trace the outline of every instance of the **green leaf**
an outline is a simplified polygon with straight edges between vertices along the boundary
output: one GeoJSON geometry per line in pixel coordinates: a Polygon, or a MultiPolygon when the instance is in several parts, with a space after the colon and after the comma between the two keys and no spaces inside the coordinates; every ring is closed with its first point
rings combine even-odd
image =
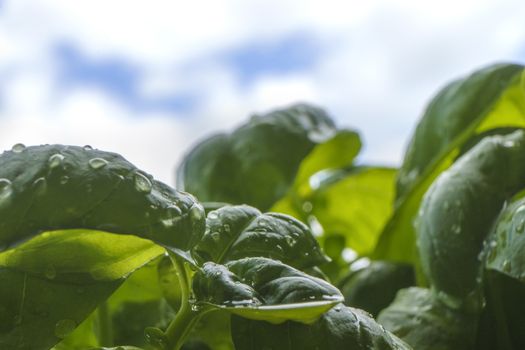
{"type": "Polygon", "coordinates": [[[525,258],[524,254],[525,250],[525,199],[521,194],[520,198],[515,199],[505,207],[499,217],[494,230],[487,240],[486,245],[486,261],[485,265],[487,269],[494,270],[525,283],[525,258]]]}
{"type": "Polygon", "coordinates": [[[350,130],[340,130],[334,137],[314,148],[312,152],[305,157],[301,163],[293,185],[293,191],[302,197],[306,196],[311,192],[310,179],[312,176],[320,171],[332,169],[337,169],[345,167],[351,164],[361,149],[361,141],[358,133],[350,130]]]}
{"type": "Polygon", "coordinates": [[[458,160],[451,168],[441,174],[427,192],[422,204],[416,226],[422,268],[431,284],[439,293],[443,301],[452,307],[466,307],[473,310],[480,309],[483,303],[480,273],[481,269],[480,254],[483,248],[483,242],[488,235],[506,200],[525,186],[525,132],[520,130],[508,135],[486,137],[458,160]]]}
{"type": "Polygon", "coordinates": [[[379,314],[378,320],[385,328],[405,341],[415,349],[420,350],[466,350],[473,349],[477,326],[477,315],[465,314],[451,309],[437,300],[429,289],[412,287],[400,291],[393,303],[379,314]]]}
{"type": "Polygon", "coordinates": [[[230,262],[225,265],[220,265],[210,262],[205,263],[200,271],[195,274],[193,281],[193,290],[199,304],[213,306],[250,319],[263,320],[274,323],[280,323],[290,319],[305,323],[310,323],[343,299],[339,291],[333,286],[323,280],[313,277],[280,262],[265,258],[246,258],[230,262]]]}
{"type": "Polygon", "coordinates": [[[344,350],[348,349],[357,350],[411,350],[409,346],[399,339],[385,330],[369,315],[362,311],[341,305],[337,305],[322,316],[315,323],[308,325],[289,321],[283,324],[275,325],[266,322],[249,320],[236,316],[232,316],[232,333],[235,345],[237,350],[291,349],[312,350],[344,350]]]}
{"type": "Polygon", "coordinates": [[[327,258],[321,251],[318,243],[307,226],[292,217],[283,214],[273,213],[263,214],[257,209],[244,205],[242,206],[226,206],[211,212],[207,216],[205,233],[201,241],[195,247],[192,252],[195,259],[201,263],[208,261],[222,263],[247,257],[266,257],[282,261],[297,268],[307,268],[327,262],[327,258]]]}
{"type": "Polygon", "coordinates": [[[123,235],[113,235],[98,231],[75,229],[46,232],[27,242],[0,254],[0,343],[0,348],[11,349],[48,349],[72,332],[97,306],[101,302],[107,299],[120,285],[131,272],[163,253],[164,249],[138,237],[123,235]]]}
{"type": "Polygon", "coordinates": [[[447,86],[431,101],[412,138],[399,174],[396,209],[393,216],[384,229],[375,252],[375,258],[411,262],[415,260],[413,219],[416,215],[423,195],[438,175],[454,162],[463,144],[477,135],[491,129],[502,127],[525,127],[525,82],[522,65],[499,64],[482,69],[465,78],[454,82],[447,86]]]}
{"type": "Polygon", "coordinates": [[[138,169],[117,154],[73,146],[47,145],[4,152],[0,157],[0,217],[4,218],[0,224],[0,246],[14,245],[43,231],[56,229],[79,228],[97,229],[113,233],[132,234],[155,241],[182,256],[187,256],[187,252],[200,238],[204,231],[204,210],[191,195],[173,190],[138,169]]]}
{"type": "Polygon", "coordinates": [[[398,290],[411,286],[415,283],[414,272],[411,266],[391,263],[382,261],[373,261],[369,266],[353,272],[344,280],[338,285],[345,298],[345,304],[365,310],[375,316],[392,302],[398,290]]]}
{"type": "MultiPolygon", "coordinates": [[[[304,176],[324,165],[321,160],[310,161],[306,167],[300,171],[301,161],[313,151],[324,155],[327,151],[323,148],[350,147],[348,151],[351,159],[358,148],[359,141],[353,132],[344,132],[317,152],[316,146],[330,140],[336,133],[336,128],[326,112],[319,108],[304,104],[300,104],[259,116],[253,116],[250,121],[237,129],[233,133],[216,135],[197,145],[184,159],[177,172],[177,188],[193,193],[202,202],[226,202],[234,204],[249,204],[265,212],[290,189],[298,172],[304,176]]],[[[341,155],[348,150],[340,149],[341,155]]]]}
{"type": "Polygon", "coordinates": [[[182,349],[184,350],[197,349],[224,350],[235,350],[231,337],[230,321],[231,313],[221,310],[214,310],[203,315],[188,336],[185,344],[182,349]],[[196,347],[190,347],[191,344],[196,347]],[[201,347],[196,346],[197,345],[201,345],[201,347]]]}

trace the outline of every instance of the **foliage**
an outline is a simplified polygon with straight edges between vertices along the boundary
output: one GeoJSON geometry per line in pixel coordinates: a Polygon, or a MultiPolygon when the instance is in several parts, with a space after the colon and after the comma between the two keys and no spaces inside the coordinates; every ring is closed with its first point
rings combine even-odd
{"type": "Polygon", "coordinates": [[[338,129],[325,110],[304,103],[254,117],[231,133],[212,136],[189,151],[177,171],[177,190],[157,181],[116,154],[85,147],[53,145],[26,147],[19,144],[0,155],[0,348],[36,350],[270,349],[416,349],[420,350],[521,349],[525,344],[522,300],[525,296],[525,79],[523,66],[508,64],[489,66],[446,86],[431,101],[415,131],[400,170],[356,161],[362,143],[354,130],[338,129]]]}

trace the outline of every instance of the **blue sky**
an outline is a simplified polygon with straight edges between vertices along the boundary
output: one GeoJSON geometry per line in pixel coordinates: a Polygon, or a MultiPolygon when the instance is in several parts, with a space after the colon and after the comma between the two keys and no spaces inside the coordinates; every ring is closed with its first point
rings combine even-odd
{"type": "Polygon", "coordinates": [[[312,102],[326,108],[340,126],[359,129],[366,144],[360,162],[395,165],[400,163],[405,145],[425,105],[434,93],[448,81],[482,66],[499,61],[525,62],[525,3],[517,0],[413,1],[343,1],[256,0],[248,2],[237,0],[170,2],[153,0],[149,2],[102,1],[76,2],[32,0],[0,0],[0,147],[6,149],[18,141],[26,144],[53,143],[84,144],[120,153],[137,165],[165,182],[173,183],[173,168],[196,141],[216,132],[230,130],[254,112],[262,112],[300,101],[312,102]]]}

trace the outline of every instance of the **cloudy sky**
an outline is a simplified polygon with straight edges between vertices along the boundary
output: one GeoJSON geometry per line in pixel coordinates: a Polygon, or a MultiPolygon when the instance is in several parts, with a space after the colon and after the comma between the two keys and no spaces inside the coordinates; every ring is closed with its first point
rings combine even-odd
{"type": "Polygon", "coordinates": [[[326,108],[340,126],[358,129],[366,143],[360,160],[368,163],[399,164],[408,138],[426,102],[447,81],[493,62],[509,61],[525,63],[525,2],[521,0],[405,1],[317,1],[299,0],[133,1],[0,0],[0,149],[8,149],[18,141],[28,145],[51,143],[86,145],[120,153],[136,165],[168,183],[173,184],[173,168],[196,141],[214,132],[229,130],[245,120],[250,113],[263,111],[300,101],[312,102],[326,108]]]}

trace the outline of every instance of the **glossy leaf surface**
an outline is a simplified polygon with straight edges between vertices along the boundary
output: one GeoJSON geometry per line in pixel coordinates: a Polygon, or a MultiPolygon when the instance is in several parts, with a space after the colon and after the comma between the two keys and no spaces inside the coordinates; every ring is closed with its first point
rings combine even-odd
{"type": "Polygon", "coordinates": [[[466,350],[473,349],[477,324],[477,315],[463,314],[449,308],[434,297],[433,293],[428,289],[412,287],[400,291],[391,305],[379,314],[378,320],[385,328],[405,341],[415,349],[422,350],[466,350]]]}
{"type": "Polygon", "coordinates": [[[494,136],[485,138],[457,161],[451,168],[440,175],[425,196],[416,225],[418,233],[418,245],[423,269],[432,286],[438,290],[443,297],[443,301],[452,306],[479,309],[483,303],[481,295],[480,257],[483,247],[483,243],[506,200],[521,189],[525,184],[525,132],[521,130],[505,136],[494,136]]]}
{"type": "Polygon", "coordinates": [[[366,313],[360,310],[340,305],[337,305],[312,324],[308,325],[289,321],[279,325],[273,325],[266,322],[247,320],[237,316],[232,316],[232,328],[234,342],[237,350],[255,350],[272,349],[293,350],[297,349],[306,350],[344,350],[348,349],[357,350],[407,350],[412,349],[395,336],[388,332],[366,313]]]}
{"type": "Polygon", "coordinates": [[[204,210],[191,195],[173,190],[138,169],[119,155],[85,147],[51,145],[30,147],[18,151],[6,151],[0,157],[0,217],[4,218],[0,224],[0,245],[12,245],[46,230],[73,228],[89,228],[115,233],[133,234],[152,240],[169,248],[178,254],[184,255],[200,238],[204,231],[204,210]]]}
{"type": "Polygon", "coordinates": [[[193,281],[193,289],[198,303],[209,304],[247,318],[279,323],[289,320],[310,323],[343,299],[338,289],[323,280],[313,277],[280,262],[265,258],[246,258],[230,262],[225,265],[220,265],[210,262],[205,263],[201,271],[197,272],[193,281]]]}
{"type": "Polygon", "coordinates": [[[525,127],[525,80],[522,66],[509,64],[499,64],[482,69],[465,78],[452,83],[443,89],[429,105],[416,130],[405,156],[405,160],[399,174],[396,209],[381,235],[375,254],[375,258],[408,262],[414,262],[415,258],[413,221],[417,213],[422,197],[438,175],[452,164],[460,152],[463,144],[480,134],[489,130],[502,127],[525,127]]]}
{"type": "Polygon", "coordinates": [[[209,213],[206,220],[206,231],[202,239],[193,250],[194,257],[201,263],[208,261],[222,263],[247,257],[266,257],[281,261],[298,268],[306,268],[324,263],[329,260],[321,251],[318,243],[307,226],[299,221],[287,215],[275,213],[267,213],[263,214],[255,208],[244,205],[242,206],[226,206],[209,213]]]}

